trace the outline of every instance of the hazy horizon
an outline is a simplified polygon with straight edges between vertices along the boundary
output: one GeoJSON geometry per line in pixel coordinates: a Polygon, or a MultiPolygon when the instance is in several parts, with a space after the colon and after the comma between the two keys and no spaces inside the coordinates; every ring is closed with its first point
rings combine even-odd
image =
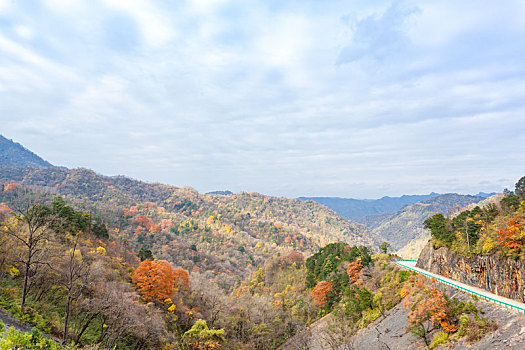
{"type": "Polygon", "coordinates": [[[199,0],[164,2],[103,0],[90,2],[51,0],[36,2],[0,0],[0,92],[1,134],[19,143],[53,164],[71,168],[86,167],[105,175],[123,175],[142,180],[196,188],[200,192],[223,190],[255,192],[291,198],[321,196],[370,199],[407,194],[496,192],[509,188],[525,173],[524,137],[525,58],[525,5],[519,2],[387,1],[259,1],[199,0]]]}

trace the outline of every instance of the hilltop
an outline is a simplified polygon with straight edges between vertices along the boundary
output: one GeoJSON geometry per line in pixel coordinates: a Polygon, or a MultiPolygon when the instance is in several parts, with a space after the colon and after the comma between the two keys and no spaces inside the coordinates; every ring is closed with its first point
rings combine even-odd
{"type": "Polygon", "coordinates": [[[34,153],[24,147],[20,144],[8,139],[1,135],[0,136],[0,166],[10,166],[23,167],[27,166],[37,168],[44,168],[53,167],[53,165],[43,159],[34,153]]]}

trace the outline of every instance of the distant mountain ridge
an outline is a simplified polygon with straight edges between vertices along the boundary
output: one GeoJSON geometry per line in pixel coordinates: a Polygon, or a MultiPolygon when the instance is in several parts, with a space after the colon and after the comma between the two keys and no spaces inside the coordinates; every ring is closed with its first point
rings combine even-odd
{"type": "Polygon", "coordinates": [[[375,221],[369,216],[367,225],[373,232],[391,242],[393,249],[400,249],[412,240],[428,233],[423,224],[424,220],[436,213],[450,214],[459,210],[463,207],[482,201],[486,197],[467,195],[462,195],[454,193],[450,193],[441,195],[408,205],[389,215],[378,216],[375,221]]]}
{"type": "Polygon", "coordinates": [[[46,161],[20,144],[15,142],[0,135],[0,166],[23,167],[27,166],[37,168],[47,168],[54,167],[52,164],[46,161]]]}
{"type": "Polygon", "coordinates": [[[233,195],[234,193],[228,190],[219,190],[215,191],[208,192],[205,194],[212,195],[224,195],[228,196],[229,195],[233,195]]]}
{"type": "Polygon", "coordinates": [[[427,195],[404,195],[400,197],[392,197],[386,196],[379,199],[361,199],[330,197],[299,197],[298,199],[303,201],[312,200],[324,205],[333,210],[343,217],[352,220],[361,221],[361,219],[367,216],[389,212],[394,212],[405,206],[433,197],[439,196],[438,193],[433,192],[427,195]]]}

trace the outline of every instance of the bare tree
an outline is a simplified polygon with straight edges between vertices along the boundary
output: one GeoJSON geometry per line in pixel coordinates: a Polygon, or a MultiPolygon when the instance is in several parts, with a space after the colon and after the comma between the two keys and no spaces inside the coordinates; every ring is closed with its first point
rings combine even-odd
{"type": "Polygon", "coordinates": [[[2,226],[6,234],[15,239],[16,243],[22,247],[22,254],[14,260],[20,265],[24,275],[21,306],[21,312],[24,314],[27,295],[29,290],[31,276],[35,273],[35,269],[41,265],[49,265],[48,245],[53,232],[53,227],[56,222],[56,218],[51,213],[50,209],[46,206],[42,204],[36,204],[32,205],[28,203],[23,210],[20,206],[16,206],[14,210],[14,217],[18,220],[18,224],[2,226]]]}
{"type": "Polygon", "coordinates": [[[83,288],[85,282],[89,276],[90,260],[88,254],[82,254],[82,251],[78,248],[81,232],[79,232],[74,236],[66,237],[68,249],[64,260],[61,265],[60,281],[66,290],[67,292],[67,297],[64,316],[64,322],[63,343],[66,343],[69,335],[69,327],[72,310],[71,310],[73,301],[79,297],[83,288]]]}

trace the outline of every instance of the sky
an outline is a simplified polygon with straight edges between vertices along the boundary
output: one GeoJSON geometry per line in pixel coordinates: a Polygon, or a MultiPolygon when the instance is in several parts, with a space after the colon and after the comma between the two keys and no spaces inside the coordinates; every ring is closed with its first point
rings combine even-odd
{"type": "Polygon", "coordinates": [[[496,191],[512,187],[525,170],[525,1],[477,1],[275,0],[198,0],[178,1],[60,0],[30,1],[0,0],[0,134],[19,142],[53,164],[71,168],[86,167],[105,175],[125,175],[141,180],[193,187],[202,192],[217,190],[246,191],[281,196],[332,196],[362,198],[430,193],[496,191]]]}

